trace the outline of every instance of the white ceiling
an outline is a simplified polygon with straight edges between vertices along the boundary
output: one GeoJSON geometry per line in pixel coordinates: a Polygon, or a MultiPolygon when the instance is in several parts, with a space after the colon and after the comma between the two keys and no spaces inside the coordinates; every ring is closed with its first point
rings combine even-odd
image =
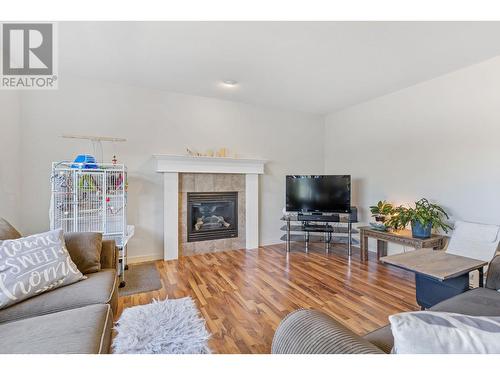
{"type": "Polygon", "coordinates": [[[231,100],[276,108],[322,114],[329,113],[412,85],[487,59],[500,54],[500,22],[62,22],[59,26],[59,53],[60,75],[69,74],[115,82],[176,92],[231,100]],[[228,79],[239,81],[239,86],[232,88],[223,87],[219,81],[228,79]]]}

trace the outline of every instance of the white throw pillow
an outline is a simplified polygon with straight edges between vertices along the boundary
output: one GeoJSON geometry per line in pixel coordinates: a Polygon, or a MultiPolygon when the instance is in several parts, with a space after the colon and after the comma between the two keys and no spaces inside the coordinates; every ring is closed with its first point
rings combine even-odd
{"type": "Polygon", "coordinates": [[[500,354],[500,317],[481,317],[450,313],[426,311],[396,314],[389,317],[394,338],[394,345],[393,352],[399,354],[500,354]]]}
{"type": "Polygon", "coordinates": [[[82,280],[86,277],[79,271],[71,259],[65,245],[62,230],[55,230],[18,239],[0,241],[0,309],[17,303],[44,292],[82,280]]]}

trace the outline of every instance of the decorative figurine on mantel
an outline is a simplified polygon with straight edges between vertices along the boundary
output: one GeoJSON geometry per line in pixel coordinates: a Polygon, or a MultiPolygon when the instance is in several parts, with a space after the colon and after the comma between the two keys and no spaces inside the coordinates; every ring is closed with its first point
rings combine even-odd
{"type": "Polygon", "coordinates": [[[225,148],[221,148],[216,152],[216,156],[219,157],[227,157],[227,149],[225,148]]]}
{"type": "Polygon", "coordinates": [[[216,157],[223,158],[230,157],[229,155],[229,151],[227,148],[223,147],[214,152],[212,149],[207,150],[205,153],[201,153],[190,149],[191,148],[186,148],[187,153],[189,156],[196,157],[216,157]]]}
{"type": "Polygon", "coordinates": [[[186,150],[189,156],[198,157],[203,156],[198,152],[194,151],[188,148],[186,148],[186,150]]]}

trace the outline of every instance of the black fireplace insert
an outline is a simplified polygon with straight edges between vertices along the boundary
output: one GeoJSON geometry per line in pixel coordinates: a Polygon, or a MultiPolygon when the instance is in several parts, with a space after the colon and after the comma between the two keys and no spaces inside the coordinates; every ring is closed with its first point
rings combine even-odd
{"type": "Polygon", "coordinates": [[[230,238],[238,237],[238,192],[206,192],[204,193],[187,193],[187,241],[190,242],[230,238]]]}

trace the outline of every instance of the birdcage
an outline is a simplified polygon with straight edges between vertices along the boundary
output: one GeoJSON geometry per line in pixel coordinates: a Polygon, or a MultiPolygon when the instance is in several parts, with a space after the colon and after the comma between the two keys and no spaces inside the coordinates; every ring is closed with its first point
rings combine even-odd
{"type": "Polygon", "coordinates": [[[121,275],[126,265],[126,245],[131,232],[127,225],[126,213],[127,201],[127,171],[125,165],[113,164],[81,162],[81,163],[64,161],[52,163],[52,191],[50,213],[50,221],[51,229],[62,228],[64,232],[101,232],[104,239],[113,239],[120,250],[121,275]]]}

